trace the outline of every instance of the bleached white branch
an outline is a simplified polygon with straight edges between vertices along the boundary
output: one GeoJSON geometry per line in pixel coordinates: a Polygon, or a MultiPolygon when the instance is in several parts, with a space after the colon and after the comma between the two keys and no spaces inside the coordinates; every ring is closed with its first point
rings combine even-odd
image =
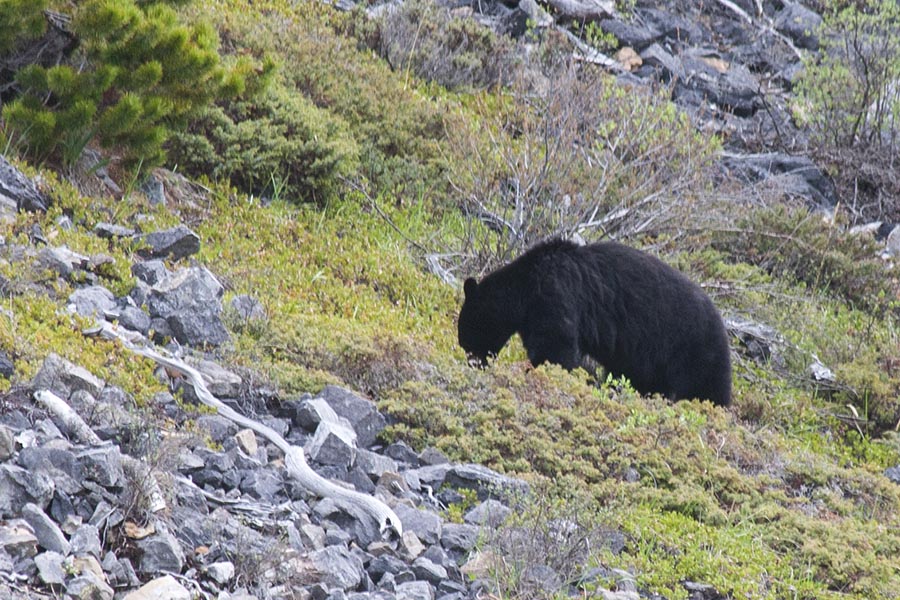
{"type": "Polygon", "coordinates": [[[183,375],[194,388],[198,399],[205,405],[215,409],[220,415],[242,426],[253,430],[272,442],[284,453],[286,469],[302,486],[316,495],[342,502],[371,516],[379,523],[380,531],[384,534],[391,530],[395,531],[398,536],[402,535],[402,526],[400,520],[391,508],[376,498],[337,485],[319,475],[306,462],[303,449],[290,444],[279,434],[269,427],[242,415],[216,398],[208,389],[199,371],[177,358],[166,356],[151,347],[140,346],[132,342],[137,338],[129,335],[107,322],[102,322],[99,332],[105,338],[119,341],[129,350],[183,375]]]}

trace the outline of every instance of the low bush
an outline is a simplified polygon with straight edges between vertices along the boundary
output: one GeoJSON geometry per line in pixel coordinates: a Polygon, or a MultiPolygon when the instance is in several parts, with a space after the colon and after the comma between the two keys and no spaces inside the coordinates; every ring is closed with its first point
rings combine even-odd
{"type": "Polygon", "coordinates": [[[811,135],[809,149],[817,159],[829,166],[843,201],[857,220],[898,219],[900,215],[900,177],[897,173],[900,166],[900,39],[900,6],[892,0],[863,0],[859,2],[825,1],[824,20],[820,33],[822,53],[807,55],[804,71],[796,89],[796,116],[809,127],[811,135]]]}
{"type": "Polygon", "coordinates": [[[690,122],[662,93],[620,86],[614,78],[584,68],[558,71],[544,93],[530,89],[521,81],[508,92],[476,99],[481,129],[449,131],[456,153],[468,159],[451,164],[451,179],[471,226],[464,243],[479,268],[509,260],[539,240],[554,235],[580,235],[590,240],[608,236],[619,238],[680,229],[708,197],[704,193],[710,181],[706,172],[718,147],[717,140],[698,133],[690,122]]]}
{"type": "Polygon", "coordinates": [[[352,176],[359,163],[359,148],[342,121],[326,111],[318,108],[304,96],[290,92],[280,84],[250,99],[240,99],[207,108],[194,118],[186,129],[174,134],[169,146],[170,158],[189,174],[226,180],[245,192],[272,197],[278,196],[295,201],[311,201],[322,204],[333,198],[340,185],[340,178],[352,176]]]}

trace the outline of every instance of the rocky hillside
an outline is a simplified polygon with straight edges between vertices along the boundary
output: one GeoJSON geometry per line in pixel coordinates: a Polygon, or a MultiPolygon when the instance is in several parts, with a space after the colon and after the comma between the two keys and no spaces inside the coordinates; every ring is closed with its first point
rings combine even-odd
{"type": "Polygon", "coordinates": [[[0,335],[0,598],[460,599],[465,598],[898,598],[900,539],[900,359],[898,339],[896,126],[897,17],[890,4],[813,5],[773,2],[483,2],[446,6],[425,0],[371,4],[219,0],[149,4],[0,0],[0,15],[18,23],[15,36],[0,34],[0,335]],[[733,407],[641,397],[626,382],[592,372],[530,367],[517,341],[485,370],[470,369],[455,341],[460,282],[510,258],[544,235],[619,239],[655,254],[699,281],[727,318],[734,366],[733,407]],[[878,65],[865,81],[855,78],[859,64],[878,65]]]}

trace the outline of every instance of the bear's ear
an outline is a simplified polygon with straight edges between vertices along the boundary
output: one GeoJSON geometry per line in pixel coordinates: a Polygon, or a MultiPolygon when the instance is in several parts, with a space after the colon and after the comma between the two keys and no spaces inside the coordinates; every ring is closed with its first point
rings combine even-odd
{"type": "Polygon", "coordinates": [[[475,279],[470,277],[465,280],[464,285],[464,293],[466,298],[473,298],[477,289],[478,285],[475,279]]]}

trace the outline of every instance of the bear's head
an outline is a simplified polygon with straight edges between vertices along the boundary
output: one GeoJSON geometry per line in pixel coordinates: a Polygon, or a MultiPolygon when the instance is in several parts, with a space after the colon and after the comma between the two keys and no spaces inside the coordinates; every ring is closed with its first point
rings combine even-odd
{"type": "Polygon", "coordinates": [[[465,299],[458,318],[458,340],[471,362],[476,362],[486,367],[488,358],[496,356],[512,334],[502,328],[503,318],[499,318],[493,304],[473,278],[468,278],[464,283],[465,299]]]}

